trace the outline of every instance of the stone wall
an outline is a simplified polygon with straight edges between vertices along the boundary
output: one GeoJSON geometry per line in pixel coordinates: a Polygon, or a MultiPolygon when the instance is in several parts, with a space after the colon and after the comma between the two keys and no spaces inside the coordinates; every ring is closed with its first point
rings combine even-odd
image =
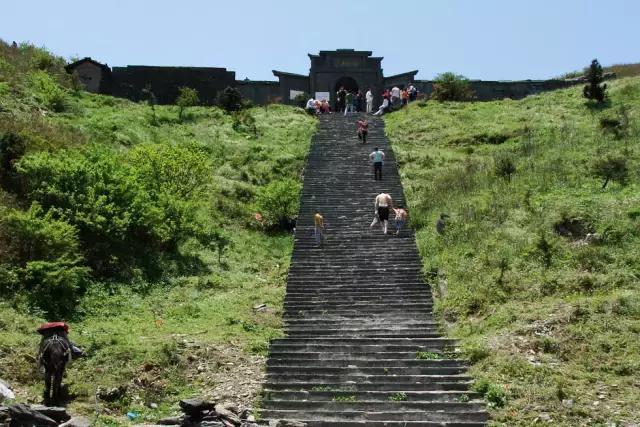
{"type": "MultiPolygon", "coordinates": [[[[215,105],[219,92],[230,86],[238,89],[243,97],[257,105],[278,102],[289,104],[295,103],[291,95],[300,92],[313,96],[318,92],[328,93],[331,106],[335,104],[337,86],[342,85],[365,92],[370,87],[374,96],[374,107],[380,106],[382,90],[394,86],[405,87],[414,77],[418,70],[385,77],[381,66],[382,57],[372,57],[370,51],[356,51],[352,49],[339,49],[335,51],[320,51],[319,55],[309,55],[311,66],[309,74],[305,75],[273,70],[279,81],[267,81],[235,80],[235,73],[224,68],[210,67],[178,67],[144,66],[109,67],[87,57],[68,65],[66,70],[77,75],[88,91],[103,93],[138,101],[145,99],[144,89],[148,87],[153,91],[159,104],[174,104],[181,86],[197,89],[202,105],[215,105]]],[[[475,100],[484,101],[507,98],[518,99],[542,92],[563,88],[582,83],[578,80],[474,81],[469,82],[475,93],[475,100]]],[[[430,96],[433,90],[433,81],[415,79],[414,83],[422,95],[430,96]]]]}
{"type": "Polygon", "coordinates": [[[309,77],[290,73],[283,73],[275,71],[274,72],[279,79],[278,85],[279,87],[279,97],[281,98],[281,102],[290,105],[294,105],[295,101],[291,97],[291,91],[303,92],[308,95],[310,94],[310,88],[309,77]]]}
{"type": "MultiPolygon", "coordinates": [[[[521,99],[527,96],[547,91],[556,90],[572,86],[580,82],[568,80],[535,80],[513,81],[487,81],[473,80],[469,82],[475,94],[475,99],[479,101],[487,101],[507,98],[516,99],[521,99]]],[[[418,80],[413,83],[422,95],[430,96],[433,91],[433,82],[426,80],[418,80]]]]}
{"type": "Polygon", "coordinates": [[[112,95],[138,101],[146,98],[142,91],[148,86],[152,89],[160,104],[171,104],[175,102],[180,87],[190,87],[197,90],[202,105],[214,105],[219,91],[227,87],[236,85],[235,72],[228,71],[224,68],[200,67],[170,67],[148,66],[128,66],[126,67],[112,67],[112,95]]]}
{"type": "Polygon", "coordinates": [[[275,81],[249,81],[245,80],[243,81],[237,81],[235,84],[243,99],[251,100],[256,105],[262,105],[279,102],[279,104],[282,100],[279,83],[275,81]]]}

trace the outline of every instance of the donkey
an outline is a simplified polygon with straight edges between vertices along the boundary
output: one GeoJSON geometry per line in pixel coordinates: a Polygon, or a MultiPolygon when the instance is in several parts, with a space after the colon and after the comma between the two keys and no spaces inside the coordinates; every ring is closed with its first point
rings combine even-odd
{"type": "Polygon", "coordinates": [[[70,343],[64,334],[54,334],[42,339],[40,344],[39,365],[44,368],[45,376],[45,382],[44,399],[45,405],[59,405],[61,402],[61,388],[62,380],[67,363],[70,361],[72,353],[70,343]]]}

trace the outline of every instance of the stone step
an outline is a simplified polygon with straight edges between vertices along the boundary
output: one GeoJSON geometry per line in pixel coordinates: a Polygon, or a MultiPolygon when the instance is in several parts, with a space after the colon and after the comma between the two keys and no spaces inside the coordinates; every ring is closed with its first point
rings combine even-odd
{"type": "MultiPolygon", "coordinates": [[[[310,309],[314,310],[321,306],[332,311],[339,311],[344,309],[368,311],[389,311],[389,305],[388,301],[366,301],[362,302],[358,301],[347,301],[342,303],[336,302],[329,303],[325,302],[320,303],[309,301],[305,302],[297,301],[285,301],[284,304],[285,309],[290,310],[305,310],[310,309]]],[[[432,307],[432,302],[418,302],[413,299],[406,301],[400,299],[396,302],[401,310],[409,310],[413,309],[426,308],[430,310],[432,307]]]]}
{"type": "MultiPolygon", "coordinates": [[[[262,400],[262,406],[264,410],[276,407],[282,410],[313,411],[374,411],[385,412],[383,411],[396,412],[405,411],[446,412],[451,414],[464,413],[481,410],[483,405],[477,402],[426,401],[389,400],[385,401],[373,400],[358,401],[360,400],[349,401],[339,400],[279,400],[275,401],[271,400],[262,400]]],[[[341,398],[352,397],[345,393],[341,398]]]]}
{"type": "Polygon", "coordinates": [[[287,332],[288,335],[293,338],[298,338],[302,337],[309,338],[313,337],[320,338],[326,338],[342,336],[364,337],[371,338],[388,338],[397,337],[400,333],[404,336],[415,338],[433,338],[440,337],[442,334],[438,332],[408,332],[397,331],[393,332],[368,332],[353,334],[352,335],[341,332],[333,333],[324,333],[320,332],[316,333],[300,332],[287,332]]]}
{"type": "Polygon", "coordinates": [[[482,427],[487,424],[483,422],[436,422],[414,421],[373,421],[369,420],[365,421],[347,421],[343,420],[339,421],[323,421],[315,420],[302,419],[297,420],[307,427],[392,427],[482,427]]]}
{"type": "Polygon", "coordinates": [[[307,309],[286,310],[283,315],[286,321],[289,318],[318,318],[321,320],[323,316],[328,317],[334,317],[357,318],[371,314],[393,314],[401,316],[411,316],[427,318],[433,315],[430,309],[426,308],[403,309],[400,307],[395,307],[391,306],[387,309],[357,310],[341,310],[319,309],[315,310],[307,309]]]}
{"type": "MultiPolygon", "coordinates": [[[[463,422],[484,422],[488,421],[488,417],[485,411],[481,409],[475,410],[461,410],[453,413],[442,411],[429,411],[424,409],[420,409],[409,411],[402,410],[396,411],[386,411],[374,412],[370,409],[360,410],[349,410],[348,403],[343,405],[336,405],[335,409],[320,411],[291,410],[262,409],[261,416],[265,419],[313,420],[324,421],[338,421],[342,423],[346,421],[425,421],[442,423],[463,422]]],[[[469,403],[463,405],[473,405],[469,403]]]]}
{"type": "Polygon", "coordinates": [[[357,401],[393,401],[393,399],[401,399],[407,402],[460,402],[478,399],[480,395],[476,393],[468,391],[442,391],[438,390],[426,391],[408,391],[404,392],[388,391],[360,391],[356,392],[352,391],[313,391],[264,391],[263,398],[270,401],[292,400],[295,401],[335,401],[336,399],[353,398],[357,401]]]}
{"type": "Polygon", "coordinates": [[[283,314],[283,318],[286,324],[292,321],[297,320],[311,321],[321,323],[324,321],[332,321],[340,319],[352,322],[361,320],[366,321],[372,315],[389,316],[394,318],[389,320],[390,324],[413,320],[416,319],[429,320],[433,317],[431,313],[410,313],[400,312],[394,313],[388,312],[368,313],[364,314],[360,313],[356,314],[332,313],[327,312],[310,314],[303,312],[290,313],[286,312],[283,314]]]}
{"type": "Polygon", "coordinates": [[[371,294],[349,295],[342,295],[342,299],[334,298],[330,299],[325,296],[318,296],[310,295],[305,297],[304,295],[294,296],[286,296],[284,302],[288,304],[304,304],[306,303],[311,305],[319,303],[334,307],[338,305],[351,303],[356,304],[388,304],[393,301],[395,303],[401,305],[405,303],[409,304],[414,303],[426,303],[431,304],[432,300],[430,294],[421,294],[401,295],[394,301],[393,297],[388,295],[380,295],[372,293],[371,294]]]}
{"type": "Polygon", "coordinates": [[[328,333],[326,334],[340,333],[346,336],[368,333],[395,333],[395,337],[401,336],[406,338],[409,333],[420,332],[437,333],[439,329],[437,326],[428,326],[416,327],[413,325],[405,325],[401,322],[397,325],[393,326],[375,327],[377,325],[373,324],[369,328],[337,327],[334,325],[330,325],[333,327],[328,327],[321,324],[317,324],[313,326],[285,326],[285,331],[288,333],[328,333]]]}
{"type": "Polygon", "coordinates": [[[401,288],[397,288],[389,290],[380,289],[380,287],[376,287],[367,292],[363,292],[361,288],[346,289],[341,295],[337,295],[331,291],[331,288],[323,289],[317,289],[306,287],[302,287],[299,291],[291,287],[284,300],[309,299],[323,300],[327,302],[354,299],[380,299],[391,298],[395,296],[402,298],[423,298],[432,296],[429,289],[423,285],[417,290],[405,290],[401,288]]]}
{"type": "Polygon", "coordinates": [[[449,392],[458,391],[468,391],[473,382],[460,380],[452,381],[443,380],[445,381],[431,381],[427,383],[405,382],[378,382],[374,384],[370,383],[339,383],[319,382],[312,384],[297,382],[289,382],[267,383],[264,389],[266,391],[302,391],[329,390],[335,392],[364,392],[368,391],[385,392],[403,392],[416,391],[420,392],[433,391],[449,392]]]}
{"type": "Polygon", "coordinates": [[[369,144],[360,144],[355,135],[355,119],[361,115],[345,116],[335,114],[319,117],[320,125],[311,145],[304,172],[304,181],[284,304],[285,338],[272,340],[264,389],[262,418],[300,420],[312,427],[324,426],[441,426],[475,427],[485,425],[488,418],[479,395],[468,391],[472,380],[466,373],[468,364],[447,352],[455,346],[456,341],[442,337],[439,325],[432,317],[433,301],[430,287],[424,282],[424,267],[415,242],[414,231],[407,225],[396,236],[393,218],[389,221],[389,234],[383,234],[379,226],[369,227],[374,217],[374,197],[382,191],[390,193],[397,205],[405,202],[394,154],[384,135],[384,122],[370,117],[369,144]],[[375,181],[368,155],[377,144],[386,154],[382,181],[375,181]],[[313,217],[316,209],[323,213],[327,227],[324,244],[320,247],[315,243],[313,217]],[[430,352],[427,359],[419,359],[419,352],[430,352]]]}
{"type": "Polygon", "coordinates": [[[438,366],[384,367],[360,367],[353,365],[353,367],[336,367],[318,366],[296,365],[288,365],[286,366],[269,366],[267,370],[268,374],[272,375],[289,374],[292,370],[297,377],[302,374],[310,376],[317,375],[337,375],[341,376],[345,375],[388,376],[407,376],[440,375],[458,375],[466,371],[466,367],[462,366],[438,366]]]}
{"type": "Polygon", "coordinates": [[[353,366],[376,367],[407,367],[424,366],[431,367],[443,366],[466,367],[468,362],[458,359],[418,359],[414,358],[409,360],[395,359],[379,359],[367,358],[356,359],[352,358],[346,359],[321,359],[313,360],[297,357],[296,355],[288,357],[284,355],[278,358],[273,357],[268,360],[267,366],[290,366],[304,365],[318,367],[344,367],[353,366]]]}
{"type": "Polygon", "coordinates": [[[440,382],[444,381],[451,382],[458,381],[467,382],[471,381],[471,377],[461,374],[450,374],[400,375],[393,375],[339,374],[308,374],[291,372],[287,373],[267,374],[266,379],[266,384],[286,383],[297,382],[301,384],[347,383],[368,383],[372,384],[383,383],[405,383],[409,382],[418,383],[423,383],[440,382]]]}

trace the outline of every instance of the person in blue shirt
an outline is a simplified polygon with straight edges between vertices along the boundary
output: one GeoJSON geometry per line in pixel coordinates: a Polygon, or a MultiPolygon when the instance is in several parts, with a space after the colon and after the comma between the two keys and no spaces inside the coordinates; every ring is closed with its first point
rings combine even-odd
{"type": "Polygon", "coordinates": [[[374,180],[382,180],[382,167],[385,156],[385,154],[376,146],[374,150],[369,156],[373,163],[374,173],[374,180]]]}

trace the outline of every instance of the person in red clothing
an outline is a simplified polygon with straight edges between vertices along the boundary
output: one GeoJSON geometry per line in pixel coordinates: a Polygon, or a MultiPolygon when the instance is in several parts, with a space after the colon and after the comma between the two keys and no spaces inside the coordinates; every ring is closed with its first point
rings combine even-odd
{"type": "Polygon", "coordinates": [[[403,89],[401,92],[401,104],[402,106],[406,106],[408,104],[409,100],[409,93],[407,89],[403,89]]]}
{"type": "Polygon", "coordinates": [[[362,142],[363,144],[366,143],[366,140],[368,132],[368,121],[363,119],[361,119],[357,121],[357,131],[358,137],[362,142]]]}

